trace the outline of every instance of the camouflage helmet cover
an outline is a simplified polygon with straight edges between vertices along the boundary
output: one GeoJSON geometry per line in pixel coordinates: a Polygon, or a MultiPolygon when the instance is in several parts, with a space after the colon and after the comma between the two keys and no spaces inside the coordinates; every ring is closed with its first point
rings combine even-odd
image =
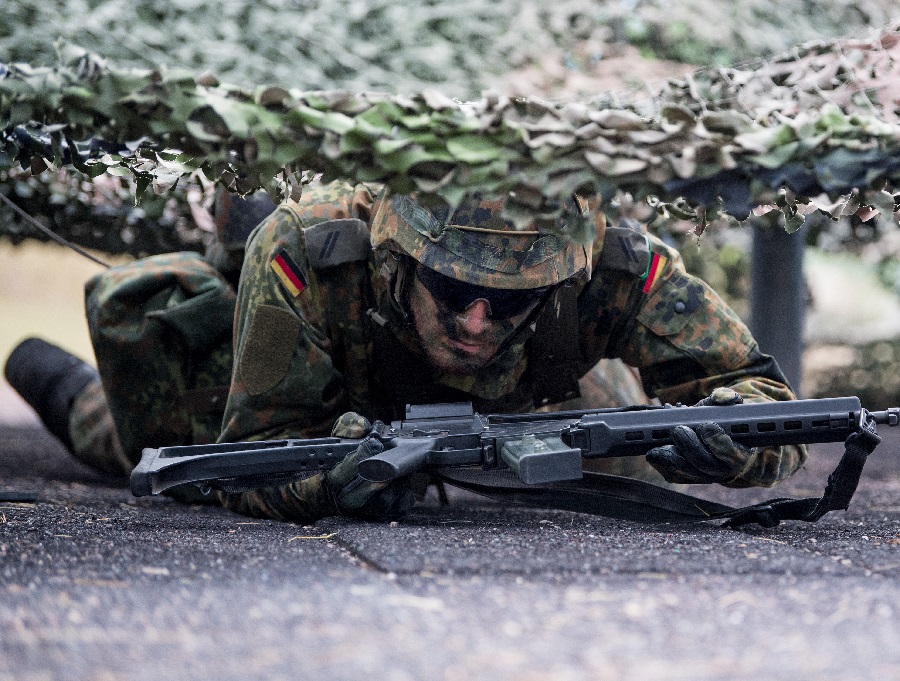
{"type": "MultiPolygon", "coordinates": [[[[405,253],[424,265],[442,274],[474,285],[508,289],[524,289],[554,285],[577,276],[590,277],[591,248],[558,235],[531,230],[517,231],[511,222],[501,217],[502,201],[478,198],[465,202],[450,215],[446,208],[427,210],[410,197],[397,195],[381,198],[372,225],[372,244],[375,249],[386,249],[405,253]]],[[[585,202],[572,200],[566,206],[570,219],[584,215],[587,210],[585,202]]]]}

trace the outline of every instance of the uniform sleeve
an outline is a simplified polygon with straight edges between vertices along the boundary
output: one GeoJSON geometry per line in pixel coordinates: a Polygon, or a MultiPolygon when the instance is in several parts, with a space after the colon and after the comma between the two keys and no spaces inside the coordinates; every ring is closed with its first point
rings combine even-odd
{"type": "MultiPolygon", "coordinates": [[[[626,364],[639,368],[646,392],[664,403],[694,404],[718,387],[729,387],[741,394],[745,402],[789,400],[795,397],[774,359],[762,353],[747,327],[711,287],[701,280],[687,273],[678,252],[651,236],[648,240],[650,248],[650,263],[645,277],[622,280],[622,286],[632,290],[620,292],[624,317],[618,327],[624,330],[621,337],[611,341],[626,364]]],[[[745,471],[731,485],[738,487],[757,485],[768,486],[789,476],[801,466],[806,457],[806,447],[785,446],[760,451],[752,468],[745,471]]]]}
{"type": "Polygon", "coordinates": [[[342,375],[332,360],[332,344],[329,333],[324,289],[311,265],[303,230],[322,221],[352,217],[368,220],[372,196],[366,189],[342,184],[314,185],[305,189],[302,201],[283,204],[255,229],[248,242],[238,290],[233,342],[235,359],[220,441],[229,442],[252,439],[318,436],[330,432],[332,423],[347,407],[346,389],[342,375]]]}
{"type": "MultiPolygon", "coordinates": [[[[220,442],[321,436],[329,433],[336,418],[347,409],[347,390],[343,377],[334,364],[332,341],[329,337],[324,289],[311,265],[303,230],[322,221],[354,217],[368,221],[372,195],[365,190],[344,184],[307,187],[300,202],[283,204],[254,230],[248,241],[239,284],[233,337],[234,363],[220,442]]],[[[330,502],[320,474],[291,484],[232,494],[219,493],[221,505],[240,514],[306,523],[319,519],[330,502]]]]}
{"type": "Polygon", "coordinates": [[[329,341],[324,327],[316,275],[309,266],[300,220],[287,207],[280,207],[257,228],[248,241],[238,292],[233,341],[235,358],[220,442],[312,435],[328,429],[342,401],[341,377],[332,364],[329,341]]]}
{"type": "Polygon", "coordinates": [[[639,368],[648,394],[658,397],[662,402],[692,404],[708,395],[717,387],[730,387],[742,395],[746,401],[786,400],[795,398],[775,361],[762,353],[747,327],[711,287],[685,270],[679,253],[650,236],[650,265],[646,276],[624,284],[631,287],[630,298],[638,303],[631,305],[629,323],[621,325],[626,331],[617,343],[622,358],[626,363],[639,368]]]}

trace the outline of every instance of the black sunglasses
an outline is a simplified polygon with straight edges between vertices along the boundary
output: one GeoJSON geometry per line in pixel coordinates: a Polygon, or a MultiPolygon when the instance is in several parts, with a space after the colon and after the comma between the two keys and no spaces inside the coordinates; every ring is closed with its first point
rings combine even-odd
{"type": "Polygon", "coordinates": [[[443,275],[423,265],[416,265],[416,276],[434,299],[455,313],[464,313],[475,300],[482,299],[488,302],[490,309],[489,320],[505,320],[523,313],[543,299],[553,286],[525,289],[505,289],[486,287],[471,284],[443,275]]]}

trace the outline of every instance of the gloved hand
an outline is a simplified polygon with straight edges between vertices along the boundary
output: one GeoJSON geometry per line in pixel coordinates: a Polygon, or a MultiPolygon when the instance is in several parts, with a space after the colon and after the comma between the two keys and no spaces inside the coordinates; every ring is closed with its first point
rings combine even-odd
{"type": "Polygon", "coordinates": [[[384,451],[384,445],[372,432],[372,427],[368,420],[352,411],[342,415],[335,424],[332,433],[334,437],[351,438],[366,437],[353,453],[349,454],[336,466],[325,474],[324,483],[335,505],[341,514],[370,520],[387,520],[399,518],[413,506],[415,499],[408,479],[404,478],[387,483],[376,483],[365,480],[358,475],[359,462],[384,451]]]}
{"type": "MultiPolygon", "coordinates": [[[[805,451],[802,447],[780,448],[749,448],[735,442],[717,423],[705,423],[693,429],[686,426],[676,426],[671,433],[675,444],[657,447],[646,454],[647,461],[668,481],[675,483],[703,484],[716,483],[734,487],[759,486],[770,486],[793,472],[805,458],[805,451]]],[[[698,402],[695,406],[726,406],[743,403],[743,397],[729,388],[716,388],[710,396],[698,402]]]]}
{"type": "Polygon", "coordinates": [[[382,451],[385,447],[371,432],[373,427],[366,419],[355,413],[349,412],[339,417],[332,431],[333,436],[345,438],[365,438],[355,450],[349,454],[332,470],[314,475],[284,486],[272,486],[241,493],[217,492],[218,501],[225,507],[247,516],[275,518],[309,524],[327,516],[345,515],[374,520],[394,519],[403,515],[415,502],[408,480],[404,479],[387,484],[364,481],[357,473],[359,462],[382,451]]]}

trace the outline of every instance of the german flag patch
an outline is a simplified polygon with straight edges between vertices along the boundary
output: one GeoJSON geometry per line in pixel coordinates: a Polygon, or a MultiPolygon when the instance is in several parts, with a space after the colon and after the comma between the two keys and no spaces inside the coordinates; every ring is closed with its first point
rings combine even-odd
{"type": "Polygon", "coordinates": [[[277,276],[285,289],[291,296],[296,297],[300,295],[306,287],[307,283],[306,277],[301,269],[291,257],[284,248],[277,253],[277,254],[270,264],[273,271],[277,276]]]}
{"type": "Polygon", "coordinates": [[[652,253],[646,270],[643,276],[644,284],[642,290],[644,294],[650,293],[654,285],[660,277],[667,263],[667,258],[657,253],[652,253]]]}

